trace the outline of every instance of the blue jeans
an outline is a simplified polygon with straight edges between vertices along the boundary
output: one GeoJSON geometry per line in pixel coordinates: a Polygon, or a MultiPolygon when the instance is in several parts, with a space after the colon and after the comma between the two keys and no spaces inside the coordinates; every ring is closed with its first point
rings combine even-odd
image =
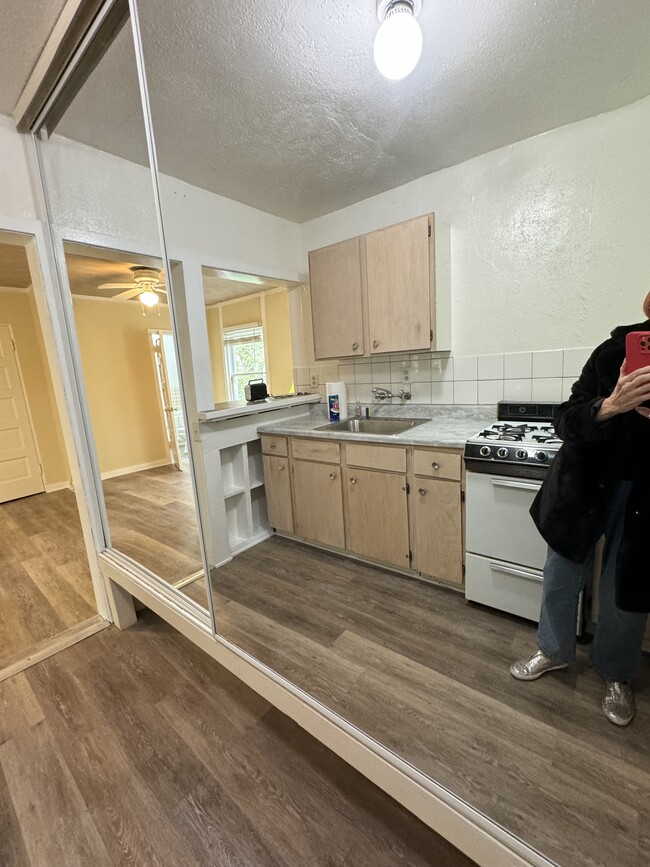
{"type": "MultiPolygon", "coordinates": [[[[616,606],[615,597],[616,559],[622,538],[626,503],[632,486],[630,482],[622,482],[615,492],[606,518],[605,539],[600,587],[598,624],[591,650],[591,661],[594,668],[604,679],[629,682],[634,674],[640,655],[648,614],[622,611],[616,606]]],[[[539,650],[558,663],[570,663],[575,660],[576,646],[576,631],[579,597],[588,573],[588,565],[573,563],[550,548],[544,570],[542,605],[537,638],[539,650]]]]}

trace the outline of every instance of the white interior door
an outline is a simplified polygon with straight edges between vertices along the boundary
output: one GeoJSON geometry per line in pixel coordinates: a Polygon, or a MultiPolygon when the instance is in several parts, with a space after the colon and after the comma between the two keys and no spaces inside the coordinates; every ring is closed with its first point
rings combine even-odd
{"type": "Polygon", "coordinates": [[[0,324],[0,503],[42,492],[45,490],[29,415],[10,327],[5,324],[0,324]]]}
{"type": "Polygon", "coordinates": [[[172,462],[177,468],[181,470],[181,456],[176,423],[176,414],[178,409],[175,405],[163,341],[164,332],[157,330],[150,332],[151,344],[163,416],[165,432],[172,462]]]}

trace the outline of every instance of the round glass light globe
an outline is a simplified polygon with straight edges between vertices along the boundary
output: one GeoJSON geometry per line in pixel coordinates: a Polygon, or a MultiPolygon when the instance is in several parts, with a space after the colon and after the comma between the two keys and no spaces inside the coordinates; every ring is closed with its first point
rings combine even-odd
{"type": "Polygon", "coordinates": [[[377,68],[384,77],[391,80],[399,80],[404,78],[412,72],[417,64],[421,55],[423,42],[422,31],[415,17],[408,11],[394,13],[384,20],[377,32],[374,42],[374,57],[377,68]]]}
{"type": "Polygon", "coordinates": [[[152,307],[158,304],[158,296],[156,292],[152,290],[145,290],[139,295],[139,299],[144,306],[148,307],[152,307]]]}

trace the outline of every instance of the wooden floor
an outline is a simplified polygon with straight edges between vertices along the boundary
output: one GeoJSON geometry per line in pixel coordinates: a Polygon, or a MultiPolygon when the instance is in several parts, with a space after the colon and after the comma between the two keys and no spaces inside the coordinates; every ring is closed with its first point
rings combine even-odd
{"type": "Polygon", "coordinates": [[[613,727],[600,712],[602,684],[585,662],[585,647],[577,667],[526,684],[514,680],[507,669],[513,659],[534,649],[535,628],[525,621],[466,603],[463,596],[275,537],[240,555],[213,575],[219,631],[318,698],[404,758],[537,849],[566,867],[641,867],[650,864],[650,666],[644,657],[637,683],[638,716],[628,729],[613,727]]]}
{"type": "Polygon", "coordinates": [[[95,599],[74,493],[68,489],[48,494],[41,494],[0,504],[0,668],[32,647],[97,614],[95,599]]]}
{"type": "Polygon", "coordinates": [[[0,864],[4,867],[102,867],[121,865],[136,867],[280,867],[470,867],[472,863],[160,620],[148,612],[136,627],[123,633],[111,628],[0,684],[0,864]]]}
{"type": "MultiPolygon", "coordinates": [[[[108,479],[103,482],[104,493],[110,528],[112,545],[170,583],[175,584],[202,569],[199,533],[190,473],[180,471],[170,465],[108,479]]],[[[202,595],[194,593],[204,606],[207,596],[204,589],[202,595]]]]}

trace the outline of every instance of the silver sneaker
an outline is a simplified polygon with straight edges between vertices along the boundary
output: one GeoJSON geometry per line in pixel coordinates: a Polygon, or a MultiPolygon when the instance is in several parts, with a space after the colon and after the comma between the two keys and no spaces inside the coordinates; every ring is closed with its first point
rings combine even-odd
{"type": "Polygon", "coordinates": [[[602,708],[605,715],[609,721],[616,725],[623,726],[628,726],[634,717],[636,710],[635,698],[631,687],[627,684],[623,682],[613,681],[606,681],[605,686],[605,693],[602,702],[602,708]]]}
{"type": "Polygon", "coordinates": [[[568,664],[555,662],[538,649],[530,656],[526,658],[518,660],[511,665],[510,672],[516,679],[520,680],[529,681],[537,679],[547,672],[566,668],[568,664]]]}

